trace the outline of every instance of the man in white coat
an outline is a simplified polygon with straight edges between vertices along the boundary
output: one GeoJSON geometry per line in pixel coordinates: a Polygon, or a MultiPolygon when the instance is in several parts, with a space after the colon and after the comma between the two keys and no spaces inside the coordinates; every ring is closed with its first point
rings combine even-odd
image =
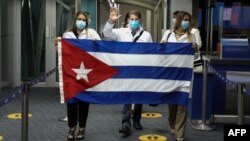
{"type": "MultiPolygon", "coordinates": [[[[115,8],[111,8],[110,11],[109,18],[103,30],[103,34],[105,38],[111,40],[115,41],[128,42],[152,42],[152,38],[150,33],[146,31],[145,32],[141,26],[141,14],[138,10],[133,10],[129,12],[128,25],[127,27],[115,29],[113,27],[115,22],[120,16],[115,8]]],[[[142,104],[135,104],[134,108],[134,112],[132,113],[132,109],[131,110],[132,104],[125,104],[123,108],[122,126],[120,130],[118,131],[121,133],[125,136],[127,136],[131,135],[131,122],[130,118],[133,113],[133,125],[135,129],[141,130],[144,128],[143,127],[140,122],[141,118],[142,108],[142,104]]]]}

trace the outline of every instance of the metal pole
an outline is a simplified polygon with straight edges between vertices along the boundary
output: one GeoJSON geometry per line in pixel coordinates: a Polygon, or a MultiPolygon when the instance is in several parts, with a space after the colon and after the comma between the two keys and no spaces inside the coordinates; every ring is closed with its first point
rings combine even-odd
{"type": "Polygon", "coordinates": [[[206,122],[206,109],[207,105],[206,102],[207,104],[206,98],[207,84],[207,76],[208,70],[207,66],[207,62],[205,59],[203,69],[203,74],[206,74],[204,75],[203,76],[203,82],[202,97],[202,123],[205,124],[206,122]]]}
{"type": "Polygon", "coordinates": [[[211,28],[210,24],[211,22],[210,21],[211,17],[210,13],[211,15],[210,10],[210,0],[208,2],[208,7],[207,14],[208,12],[207,16],[207,20],[206,24],[207,22],[206,29],[207,33],[206,31],[207,35],[206,33],[206,50],[205,54],[208,55],[209,53],[209,49],[208,49],[210,46],[210,26],[211,28]]]}
{"type": "Polygon", "coordinates": [[[238,94],[237,98],[238,96],[238,125],[242,125],[244,122],[244,104],[243,99],[244,101],[244,95],[242,93],[242,85],[240,84],[237,85],[238,93],[236,94],[238,94]]]}
{"type": "Polygon", "coordinates": [[[210,47],[209,45],[210,51],[210,55],[213,55],[213,17],[214,5],[212,4],[211,3],[209,9],[210,7],[210,25],[209,23],[210,27],[209,29],[211,30],[209,30],[210,36],[209,40],[210,44],[209,42],[210,47]]]}
{"type": "MultiPolygon", "coordinates": [[[[207,100],[207,80],[208,70],[207,63],[208,65],[208,60],[204,59],[203,72],[203,82],[202,99],[202,121],[201,123],[197,123],[197,125],[192,125],[192,128],[199,130],[201,130],[210,131],[215,129],[215,127],[210,125],[207,123],[206,122],[206,118],[207,100]]],[[[216,1],[210,0],[208,0],[208,14],[207,37],[206,55],[208,55],[208,48],[209,46],[211,50],[213,34],[213,31],[212,33],[213,27],[212,29],[213,22],[212,18],[213,10],[212,8],[215,6],[213,6],[215,2],[216,1]]],[[[212,52],[209,53],[212,54],[212,52]]]]}
{"type": "Polygon", "coordinates": [[[199,130],[203,130],[210,131],[215,129],[214,127],[207,124],[206,121],[206,112],[207,100],[206,102],[207,96],[207,77],[208,71],[207,64],[207,60],[204,60],[203,73],[203,83],[202,98],[202,121],[203,122],[192,125],[192,128],[199,130]]]}
{"type": "Polygon", "coordinates": [[[29,105],[29,94],[30,84],[28,83],[24,83],[23,91],[22,100],[22,115],[21,113],[22,121],[22,141],[28,141],[28,121],[29,105]]]}
{"type": "MultiPolygon", "coordinates": [[[[219,23],[218,32],[218,36],[219,42],[223,36],[223,18],[224,8],[222,7],[220,8],[219,17],[219,23]]],[[[219,53],[218,55],[220,55],[219,53]]]]}

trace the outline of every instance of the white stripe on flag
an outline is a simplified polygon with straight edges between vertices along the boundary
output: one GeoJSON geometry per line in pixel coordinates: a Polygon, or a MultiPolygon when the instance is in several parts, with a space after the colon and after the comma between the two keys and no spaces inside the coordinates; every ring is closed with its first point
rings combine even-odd
{"type": "Polygon", "coordinates": [[[189,68],[193,68],[193,55],[165,55],[153,54],[149,55],[143,54],[124,54],[108,53],[92,52],[88,52],[88,53],[102,61],[111,66],[150,66],[169,67],[176,67],[189,68]]]}
{"type": "Polygon", "coordinates": [[[135,91],[154,92],[171,92],[176,91],[189,92],[190,86],[190,81],[171,80],[147,79],[109,79],[91,88],[87,89],[87,91],[92,91],[109,92],[117,92],[121,91],[126,92],[130,91],[131,92],[135,91]]]}
{"type": "MultiPolygon", "coordinates": [[[[57,51],[58,53],[58,64],[59,80],[60,96],[60,102],[63,103],[65,102],[64,96],[64,92],[63,79],[63,70],[62,66],[63,68],[62,63],[62,44],[60,40],[58,43],[57,51]]],[[[60,39],[61,41],[61,38],[57,39],[59,40],[60,39]]]]}

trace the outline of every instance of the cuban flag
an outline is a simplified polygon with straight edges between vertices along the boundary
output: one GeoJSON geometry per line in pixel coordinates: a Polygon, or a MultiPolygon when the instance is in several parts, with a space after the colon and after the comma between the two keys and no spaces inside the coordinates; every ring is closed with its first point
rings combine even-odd
{"type": "Polygon", "coordinates": [[[168,43],[164,44],[154,43],[137,43],[125,42],[103,41],[82,40],[72,39],[62,39],[58,47],[59,82],[60,88],[61,102],[67,101],[73,98],[92,103],[105,104],[128,104],[132,103],[141,104],[159,104],[163,103],[188,105],[188,102],[192,76],[193,72],[193,60],[194,50],[191,44],[187,43],[168,43]]]}

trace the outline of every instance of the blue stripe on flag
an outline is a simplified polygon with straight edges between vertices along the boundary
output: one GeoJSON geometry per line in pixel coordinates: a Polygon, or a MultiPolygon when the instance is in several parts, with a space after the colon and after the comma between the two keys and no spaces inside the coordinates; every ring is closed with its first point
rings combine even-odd
{"type": "Polygon", "coordinates": [[[178,80],[190,80],[190,79],[192,76],[193,70],[190,68],[185,68],[167,67],[158,67],[140,66],[114,66],[118,71],[119,73],[112,78],[144,78],[159,79],[178,80]]]}
{"type": "Polygon", "coordinates": [[[98,52],[115,53],[134,54],[146,54],[144,53],[153,54],[166,54],[164,55],[173,54],[181,54],[192,55],[194,54],[194,50],[191,43],[167,43],[163,44],[155,43],[137,43],[125,42],[105,41],[100,41],[72,39],[65,39],[68,41],[72,44],[78,47],[87,52],[98,52]]]}
{"type": "Polygon", "coordinates": [[[174,104],[187,105],[189,97],[188,99],[189,94],[185,92],[179,92],[177,91],[169,93],[149,92],[90,92],[86,91],[77,95],[75,98],[83,101],[87,101],[91,103],[102,104],[133,104],[165,104],[163,103],[174,104]]]}

